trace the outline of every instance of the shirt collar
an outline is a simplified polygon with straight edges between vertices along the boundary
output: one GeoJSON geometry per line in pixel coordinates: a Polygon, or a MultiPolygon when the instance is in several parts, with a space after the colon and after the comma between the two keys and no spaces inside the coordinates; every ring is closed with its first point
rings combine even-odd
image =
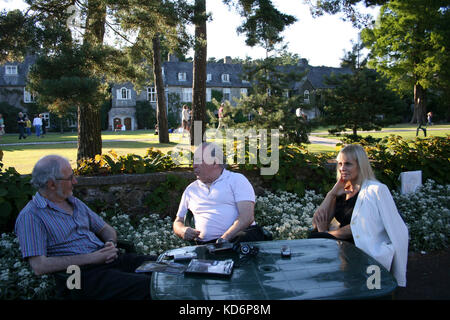
{"type": "MultiPolygon", "coordinates": [[[[35,203],[38,208],[45,208],[48,206],[54,209],[58,208],[57,207],[53,202],[43,196],[38,192],[36,192],[36,193],[33,197],[32,201],[35,203]]],[[[75,205],[75,198],[72,196],[66,199],[73,205],[75,205]]]]}

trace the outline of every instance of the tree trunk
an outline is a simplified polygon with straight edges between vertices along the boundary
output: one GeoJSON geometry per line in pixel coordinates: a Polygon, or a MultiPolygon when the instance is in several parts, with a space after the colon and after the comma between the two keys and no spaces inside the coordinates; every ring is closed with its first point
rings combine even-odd
{"type": "MultiPolygon", "coordinates": [[[[78,106],[78,144],[77,161],[88,158],[95,158],[96,155],[102,153],[100,106],[96,105],[94,106],[78,106]]],[[[92,45],[102,45],[105,32],[106,14],[106,3],[102,0],[89,0],[88,5],[88,9],[86,21],[86,28],[83,41],[92,45]]]]}
{"type": "Polygon", "coordinates": [[[167,116],[166,107],[166,103],[163,79],[162,73],[161,62],[161,55],[159,34],[157,34],[152,38],[153,54],[153,70],[155,82],[155,87],[157,95],[157,119],[158,129],[159,143],[169,143],[168,123],[167,116]]]}
{"type": "Polygon", "coordinates": [[[85,106],[78,105],[78,145],[77,162],[79,165],[79,161],[89,158],[95,158],[95,155],[102,153],[101,147],[102,148],[100,116],[100,108],[97,106],[85,106]]]}
{"type": "Polygon", "coordinates": [[[207,50],[206,19],[206,0],[196,0],[195,3],[194,15],[195,29],[195,50],[193,68],[193,114],[191,118],[190,135],[190,145],[200,144],[203,140],[203,134],[205,133],[206,125],[206,72],[207,50]],[[195,137],[194,121],[201,121],[202,126],[201,137],[195,137]]]}
{"type": "Polygon", "coordinates": [[[425,123],[426,108],[425,99],[426,95],[426,91],[420,84],[416,83],[414,87],[414,110],[412,118],[410,122],[411,123],[417,123],[417,124],[421,123],[425,123]]]}

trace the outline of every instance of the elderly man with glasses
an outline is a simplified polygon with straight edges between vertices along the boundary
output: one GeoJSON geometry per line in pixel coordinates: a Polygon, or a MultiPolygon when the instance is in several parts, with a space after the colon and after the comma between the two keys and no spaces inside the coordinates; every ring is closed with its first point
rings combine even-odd
{"type": "MultiPolygon", "coordinates": [[[[85,204],[80,200],[72,195],[73,187],[77,182],[69,162],[65,158],[55,155],[42,157],[35,165],[32,174],[32,183],[38,190],[33,198],[20,213],[16,221],[15,232],[18,237],[23,258],[28,260],[34,272],[38,275],[47,274],[66,270],[71,265],[79,265],[81,272],[81,289],[76,292],[77,296],[87,299],[150,299],[150,274],[134,273],[136,268],[145,261],[156,260],[156,256],[139,256],[132,254],[119,254],[116,244],[117,239],[116,230],[106,223],[85,204]]],[[[56,283],[60,292],[67,290],[65,283],[56,283]]]]}

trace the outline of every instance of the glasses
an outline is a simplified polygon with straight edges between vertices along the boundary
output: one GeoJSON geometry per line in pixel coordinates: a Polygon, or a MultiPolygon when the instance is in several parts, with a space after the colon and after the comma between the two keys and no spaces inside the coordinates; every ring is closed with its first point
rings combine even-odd
{"type": "Polygon", "coordinates": [[[72,181],[74,177],[74,173],[73,173],[67,178],[57,178],[54,180],[63,180],[72,181]]]}

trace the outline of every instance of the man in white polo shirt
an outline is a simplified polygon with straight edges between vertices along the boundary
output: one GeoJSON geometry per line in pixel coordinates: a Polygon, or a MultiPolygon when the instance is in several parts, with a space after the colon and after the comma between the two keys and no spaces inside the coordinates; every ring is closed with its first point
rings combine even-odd
{"type": "Polygon", "coordinates": [[[239,241],[259,241],[264,240],[263,230],[254,222],[254,214],[255,194],[252,186],[244,175],[226,170],[222,151],[217,145],[210,143],[204,143],[194,152],[194,162],[193,166],[197,179],[187,187],[182,196],[176,218],[173,225],[173,229],[176,235],[188,241],[194,241],[198,244],[227,241],[232,242],[239,241]],[[193,213],[195,222],[195,229],[184,226],[184,217],[189,209],[193,213]]]}

